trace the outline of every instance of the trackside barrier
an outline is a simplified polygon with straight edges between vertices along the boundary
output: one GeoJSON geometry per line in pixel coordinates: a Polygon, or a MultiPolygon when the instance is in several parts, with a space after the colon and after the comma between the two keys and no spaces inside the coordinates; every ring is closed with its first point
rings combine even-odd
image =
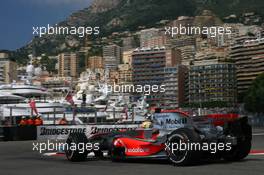
{"type": "Polygon", "coordinates": [[[255,117],[250,117],[249,120],[250,123],[253,127],[258,128],[264,128],[264,116],[253,116],[255,117]]]}
{"type": "MultiPolygon", "coordinates": [[[[76,120],[74,119],[79,118],[82,122],[82,124],[96,124],[109,123],[114,124],[119,121],[125,118],[126,118],[126,114],[124,110],[116,110],[115,108],[111,110],[103,111],[96,111],[96,109],[89,107],[82,106],[75,109],[69,108],[71,109],[64,109],[57,107],[49,108],[51,107],[38,107],[37,109],[41,111],[42,110],[48,110],[45,112],[38,112],[41,114],[41,118],[44,120],[44,124],[50,124],[48,125],[54,124],[54,125],[58,124],[60,119],[64,117],[70,122],[76,120]]],[[[36,115],[33,110],[29,107],[11,107],[5,110],[5,116],[0,123],[8,123],[8,125],[18,125],[21,120],[21,117],[31,117],[35,118],[37,116],[36,115]],[[18,110],[25,110],[23,114],[16,112],[18,110]]],[[[132,108],[129,112],[130,112],[132,117],[134,116],[134,109],[132,108]]],[[[133,117],[132,120],[134,120],[133,117]]]]}
{"type": "Polygon", "coordinates": [[[101,133],[105,133],[113,131],[118,131],[133,130],[137,128],[138,128],[138,124],[119,124],[115,125],[53,125],[31,126],[11,126],[3,127],[3,140],[6,141],[16,141],[37,140],[66,140],[69,134],[75,132],[82,132],[86,134],[88,136],[92,134],[101,133]]]}
{"type": "Polygon", "coordinates": [[[3,127],[0,126],[0,141],[3,141],[4,139],[3,127]]]}
{"type": "Polygon", "coordinates": [[[37,126],[37,140],[66,140],[69,134],[71,133],[78,132],[85,133],[88,137],[93,134],[101,133],[105,133],[113,131],[117,131],[134,130],[138,128],[140,126],[137,124],[117,124],[113,125],[62,125],[54,125],[46,126],[48,125],[37,126]]]}
{"type": "Polygon", "coordinates": [[[32,140],[36,140],[37,136],[37,130],[36,126],[22,126],[24,127],[18,126],[9,126],[7,127],[3,127],[3,140],[6,141],[19,141],[32,140]]]}

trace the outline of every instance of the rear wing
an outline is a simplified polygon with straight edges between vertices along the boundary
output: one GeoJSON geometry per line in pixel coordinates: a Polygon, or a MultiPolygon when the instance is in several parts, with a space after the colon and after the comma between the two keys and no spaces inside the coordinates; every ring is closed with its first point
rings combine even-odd
{"type": "Polygon", "coordinates": [[[204,116],[209,119],[210,119],[215,126],[224,126],[226,122],[227,123],[231,121],[237,120],[239,117],[239,115],[237,114],[230,113],[228,114],[211,114],[204,116]]]}

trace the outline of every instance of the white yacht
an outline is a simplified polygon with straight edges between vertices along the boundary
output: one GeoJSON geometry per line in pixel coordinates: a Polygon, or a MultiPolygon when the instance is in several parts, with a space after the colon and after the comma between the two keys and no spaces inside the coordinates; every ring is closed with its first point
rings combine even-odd
{"type": "Polygon", "coordinates": [[[115,93],[110,91],[107,81],[109,79],[107,76],[107,72],[103,72],[104,76],[103,79],[97,79],[96,72],[90,71],[92,70],[88,70],[82,74],[78,82],[77,89],[77,93],[73,97],[74,104],[81,108],[83,101],[83,94],[86,98],[85,108],[90,107],[97,112],[95,117],[95,112],[91,112],[81,113],[77,115],[80,118],[85,119],[89,119],[94,120],[92,119],[96,117],[101,119],[99,120],[112,121],[122,120],[133,121],[145,121],[145,116],[148,111],[148,105],[146,102],[146,97],[143,97],[137,102],[132,105],[130,98],[130,94],[126,93],[115,93]]]}
{"type": "Polygon", "coordinates": [[[48,93],[46,89],[38,86],[23,84],[11,83],[13,84],[0,85],[0,93],[7,93],[23,97],[28,98],[33,98],[31,97],[39,98],[48,96],[48,93]]]}
{"type": "Polygon", "coordinates": [[[32,110],[29,103],[30,99],[34,99],[38,113],[42,115],[42,116],[46,116],[51,114],[55,112],[56,113],[62,113],[66,110],[64,105],[58,102],[53,102],[55,101],[50,100],[48,90],[40,86],[33,85],[32,80],[36,77],[33,77],[37,75],[36,70],[32,64],[27,65],[27,77],[20,83],[14,82],[10,84],[0,85],[0,99],[6,99],[5,101],[1,100],[1,115],[3,118],[8,117],[15,117],[35,115],[32,110]]]}
{"type": "Polygon", "coordinates": [[[12,93],[4,92],[0,92],[0,105],[3,104],[8,104],[17,103],[21,102],[25,100],[25,98],[21,96],[13,95],[12,93]]]}

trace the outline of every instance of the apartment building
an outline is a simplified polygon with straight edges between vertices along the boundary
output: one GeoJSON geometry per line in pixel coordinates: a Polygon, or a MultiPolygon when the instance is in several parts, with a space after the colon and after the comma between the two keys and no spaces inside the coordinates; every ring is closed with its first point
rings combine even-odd
{"type": "Polygon", "coordinates": [[[58,75],[61,77],[69,77],[78,78],[80,73],[79,59],[75,53],[62,53],[58,55],[58,75]]]}
{"type": "Polygon", "coordinates": [[[9,54],[4,52],[0,52],[0,84],[7,84],[11,83],[15,80],[16,82],[17,78],[17,66],[16,62],[9,59],[9,54]]]}
{"type": "Polygon", "coordinates": [[[113,44],[112,45],[108,45],[103,47],[103,56],[105,63],[105,69],[116,69],[118,68],[118,64],[120,64],[122,56],[121,58],[122,48],[117,45],[113,44]]]}
{"type": "Polygon", "coordinates": [[[165,85],[165,88],[166,90],[163,95],[163,108],[166,109],[175,109],[179,107],[186,102],[185,93],[185,81],[187,77],[188,79],[188,69],[186,66],[182,65],[178,65],[170,67],[165,67],[164,70],[164,78],[163,85],[165,85]]]}
{"type": "MultiPolygon", "coordinates": [[[[158,86],[162,85],[164,78],[164,70],[166,62],[166,50],[165,48],[153,49],[145,49],[141,48],[143,49],[137,49],[133,52],[132,57],[132,80],[134,85],[140,85],[144,86],[147,85],[153,86],[151,85],[158,85],[158,86]]],[[[151,93],[147,98],[147,102],[151,105],[162,105],[163,103],[163,94],[161,93],[151,93]]],[[[139,98],[144,94],[135,94],[135,98],[139,98]]]]}
{"type": "Polygon", "coordinates": [[[188,85],[189,86],[187,99],[188,97],[190,105],[196,103],[218,102],[224,102],[228,105],[235,105],[237,97],[236,78],[236,73],[235,64],[231,63],[223,63],[217,62],[205,61],[204,64],[190,66],[189,76],[189,80],[188,85]]]}
{"type": "Polygon", "coordinates": [[[241,36],[237,38],[236,39],[234,43],[231,47],[230,57],[234,60],[237,68],[236,72],[237,80],[238,94],[242,94],[248,90],[248,89],[252,84],[256,77],[262,73],[264,73],[264,39],[260,37],[261,38],[245,36],[241,36]]]}
{"type": "Polygon", "coordinates": [[[99,56],[91,56],[93,57],[88,57],[87,60],[87,64],[86,68],[93,70],[98,69],[104,69],[104,61],[103,57],[99,56]]]}

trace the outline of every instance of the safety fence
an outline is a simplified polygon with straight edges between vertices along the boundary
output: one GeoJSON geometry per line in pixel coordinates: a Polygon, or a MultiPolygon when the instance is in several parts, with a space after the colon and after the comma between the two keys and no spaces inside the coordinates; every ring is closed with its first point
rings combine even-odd
{"type": "Polygon", "coordinates": [[[102,125],[106,124],[108,125],[120,123],[121,120],[126,119],[130,116],[130,123],[134,123],[134,110],[126,111],[114,108],[110,110],[103,110],[105,109],[97,110],[94,108],[90,108],[82,107],[74,109],[70,109],[58,107],[38,107],[38,114],[30,108],[10,107],[1,113],[0,120],[1,118],[0,127],[0,140],[34,140],[36,137],[36,126],[32,125],[21,125],[21,120],[26,120],[26,121],[30,119],[35,120],[40,115],[44,125],[52,126],[63,125],[73,126],[78,125],[102,125]],[[65,124],[60,124],[60,121],[63,119],[67,120],[65,124]]]}
{"type": "Polygon", "coordinates": [[[264,128],[264,115],[259,115],[261,116],[253,116],[249,118],[249,121],[252,126],[252,127],[259,128],[264,128]]]}
{"type": "Polygon", "coordinates": [[[105,123],[110,124],[115,123],[121,120],[129,118],[132,122],[134,119],[134,111],[133,109],[125,111],[122,109],[118,109],[112,108],[114,109],[108,110],[100,109],[100,110],[90,107],[89,108],[85,107],[81,107],[74,109],[70,108],[52,107],[38,107],[39,113],[34,112],[31,108],[11,107],[4,111],[0,117],[1,119],[0,126],[15,126],[19,125],[22,119],[30,119],[28,118],[34,119],[38,116],[40,116],[44,123],[48,125],[54,125],[59,124],[59,122],[63,117],[67,122],[67,124],[96,124],[100,123],[101,124],[105,123]]]}

